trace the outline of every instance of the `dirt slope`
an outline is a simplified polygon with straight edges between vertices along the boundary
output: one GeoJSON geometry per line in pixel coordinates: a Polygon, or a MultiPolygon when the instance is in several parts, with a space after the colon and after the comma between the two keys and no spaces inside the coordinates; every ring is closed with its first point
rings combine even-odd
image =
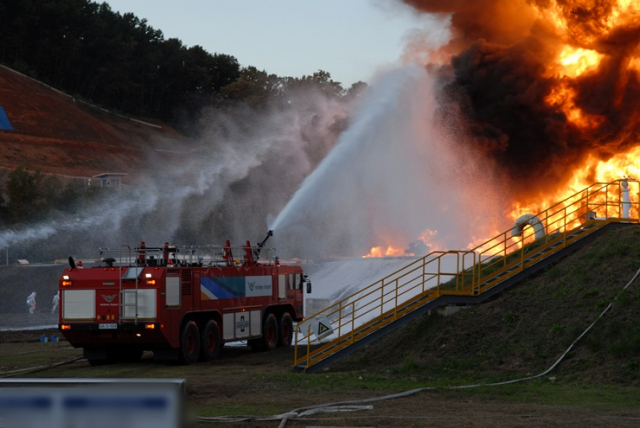
{"type": "Polygon", "coordinates": [[[0,65],[0,104],[5,110],[14,130],[0,130],[0,167],[12,169],[21,166],[59,175],[90,176],[106,172],[115,172],[135,175],[145,163],[149,153],[159,149],[168,149],[185,142],[186,138],[164,124],[156,122],[123,117],[89,105],[0,65]]]}

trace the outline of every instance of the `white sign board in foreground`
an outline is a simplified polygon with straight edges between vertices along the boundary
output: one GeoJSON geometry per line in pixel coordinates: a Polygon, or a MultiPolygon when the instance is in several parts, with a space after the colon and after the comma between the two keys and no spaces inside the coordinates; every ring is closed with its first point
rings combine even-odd
{"type": "Polygon", "coordinates": [[[26,379],[13,379],[9,381],[0,381],[0,427],[59,428],[104,427],[159,428],[174,428],[182,425],[183,411],[184,380],[151,381],[119,380],[55,379],[41,379],[31,383],[26,379]]]}

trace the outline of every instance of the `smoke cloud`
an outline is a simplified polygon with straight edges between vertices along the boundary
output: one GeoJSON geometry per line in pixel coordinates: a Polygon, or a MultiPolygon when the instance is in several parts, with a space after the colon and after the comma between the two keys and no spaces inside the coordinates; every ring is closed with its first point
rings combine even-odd
{"type": "Polygon", "coordinates": [[[491,157],[513,192],[522,200],[538,198],[540,194],[564,185],[576,169],[581,167],[589,155],[605,161],[615,153],[628,150],[638,144],[640,106],[637,102],[640,92],[639,70],[640,20],[635,2],[601,1],[596,2],[543,0],[403,0],[419,12],[446,15],[450,20],[453,39],[430,57],[447,61],[428,65],[445,83],[441,101],[460,111],[463,120],[457,123],[466,129],[469,138],[460,139],[461,144],[478,148],[491,157]],[[573,75],[563,68],[576,52],[590,55],[600,56],[594,66],[573,75]]]}

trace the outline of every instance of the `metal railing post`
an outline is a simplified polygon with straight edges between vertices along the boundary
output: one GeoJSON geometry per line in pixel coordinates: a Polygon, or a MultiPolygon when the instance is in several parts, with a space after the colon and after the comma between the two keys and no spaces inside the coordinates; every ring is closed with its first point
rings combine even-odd
{"type": "Polygon", "coordinates": [[[307,327],[307,343],[306,362],[306,367],[308,368],[310,365],[310,345],[311,341],[310,337],[311,331],[311,325],[310,323],[307,327]]]}
{"type": "Polygon", "coordinates": [[[300,329],[299,325],[296,325],[295,339],[294,344],[294,361],[297,365],[298,355],[298,343],[299,337],[298,339],[299,327],[300,329]]]}
{"type": "MultiPolygon", "coordinates": [[[[563,248],[565,248],[567,244],[567,210],[565,206],[563,209],[563,227],[564,231],[563,235],[563,248]]],[[[587,208],[587,216],[588,214],[589,210],[587,208]]]]}
{"type": "Polygon", "coordinates": [[[338,327],[338,337],[341,337],[342,316],[343,316],[342,301],[340,301],[339,304],[339,308],[338,327]]]}
{"type": "Polygon", "coordinates": [[[525,247],[524,238],[524,231],[521,236],[521,250],[520,248],[521,256],[521,262],[520,260],[521,265],[520,268],[522,272],[524,269],[524,251],[525,247]]]}
{"type": "Polygon", "coordinates": [[[356,301],[352,302],[352,313],[351,319],[352,317],[351,324],[352,322],[351,333],[351,343],[354,343],[354,339],[355,321],[355,302],[356,301]]]}
{"type": "Polygon", "coordinates": [[[440,257],[438,257],[437,262],[437,269],[436,273],[437,283],[437,287],[436,287],[438,295],[439,295],[441,290],[440,289],[441,280],[440,269],[440,261],[441,261],[440,257]]]}
{"type": "Polygon", "coordinates": [[[397,319],[398,301],[398,281],[396,278],[395,285],[395,289],[394,308],[394,320],[397,319]]]}

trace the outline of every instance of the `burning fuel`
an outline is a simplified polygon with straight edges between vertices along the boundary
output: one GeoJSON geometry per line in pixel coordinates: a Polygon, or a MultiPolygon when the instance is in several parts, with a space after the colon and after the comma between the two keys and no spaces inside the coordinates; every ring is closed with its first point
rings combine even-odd
{"type": "Polygon", "coordinates": [[[512,219],[525,212],[536,212],[545,205],[597,181],[610,181],[628,175],[637,175],[640,114],[640,50],[640,4],[627,0],[606,0],[595,2],[579,0],[481,0],[475,1],[403,0],[420,12],[442,14],[450,18],[453,37],[449,43],[432,52],[430,68],[438,71],[445,86],[440,99],[461,114],[449,121],[465,129],[465,137],[458,140],[462,149],[469,147],[479,148],[495,161],[499,172],[510,188],[511,198],[520,204],[511,215],[512,219]]]}

